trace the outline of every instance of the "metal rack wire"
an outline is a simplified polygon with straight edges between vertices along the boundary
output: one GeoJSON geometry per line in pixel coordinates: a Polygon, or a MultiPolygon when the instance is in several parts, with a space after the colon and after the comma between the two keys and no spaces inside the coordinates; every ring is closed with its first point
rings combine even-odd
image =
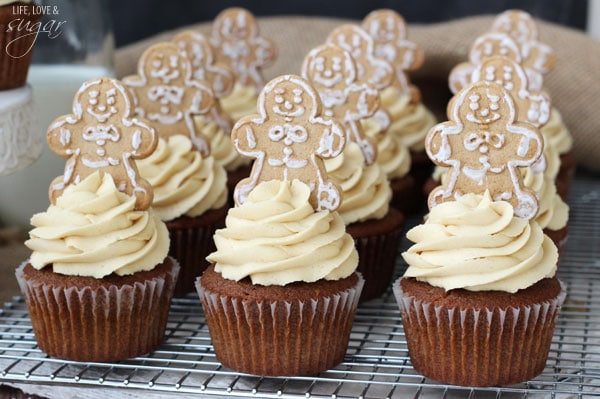
{"type": "MultiPolygon", "coordinates": [[[[277,398],[534,398],[579,398],[600,396],[600,300],[595,293],[600,277],[600,180],[577,175],[570,196],[569,240],[559,268],[559,278],[568,285],[568,296],[558,321],[547,365],[543,373],[531,381],[504,388],[474,388],[443,385],[420,376],[411,366],[398,308],[390,289],[384,297],[359,305],[347,353],[343,363],[315,377],[271,378],[242,375],[222,367],[215,357],[199,301],[194,295],[173,301],[165,342],[155,351],[145,356],[116,363],[79,363],[49,358],[37,348],[26,308],[21,297],[16,297],[0,310],[0,384],[35,384],[49,391],[58,387],[117,388],[147,396],[153,393],[180,393],[182,397],[189,395],[277,398]]],[[[405,267],[399,256],[396,273],[400,275],[405,267]]]]}

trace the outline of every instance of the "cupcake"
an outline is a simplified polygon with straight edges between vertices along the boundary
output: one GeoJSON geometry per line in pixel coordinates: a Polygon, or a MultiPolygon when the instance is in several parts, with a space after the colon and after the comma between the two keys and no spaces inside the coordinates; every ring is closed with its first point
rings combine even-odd
{"type": "Polygon", "coordinates": [[[194,80],[191,75],[191,64],[183,52],[174,43],[159,43],[147,49],[142,55],[138,64],[138,75],[126,77],[123,81],[137,97],[136,113],[149,119],[159,136],[157,148],[153,154],[137,163],[141,176],[151,184],[154,192],[153,209],[166,224],[171,237],[170,254],[182,265],[174,295],[180,296],[194,291],[194,281],[208,265],[204,258],[215,249],[212,237],[215,230],[223,225],[228,206],[227,201],[226,172],[222,165],[212,156],[210,142],[197,130],[193,120],[195,116],[208,114],[215,103],[211,89],[203,82],[194,80]]]}
{"type": "Polygon", "coordinates": [[[225,65],[233,71],[235,78],[235,84],[231,93],[221,99],[221,105],[223,109],[231,118],[235,122],[244,116],[256,113],[256,105],[257,97],[264,85],[261,69],[270,65],[274,60],[276,56],[274,44],[269,40],[260,36],[258,24],[252,14],[245,8],[233,7],[224,10],[215,18],[212,29],[210,42],[217,62],[225,65]]]}
{"type": "Polygon", "coordinates": [[[0,1],[0,48],[3,52],[3,56],[0,59],[0,90],[8,90],[18,88],[25,85],[35,42],[37,35],[31,34],[21,28],[24,26],[31,27],[40,20],[40,13],[34,12],[35,6],[31,0],[9,1],[0,1]]]}
{"type": "Polygon", "coordinates": [[[450,168],[442,186],[433,190],[429,196],[429,212],[424,223],[413,228],[406,235],[415,244],[402,254],[408,266],[403,277],[395,281],[393,289],[400,309],[411,362],[417,371],[436,381],[464,386],[493,386],[514,384],[534,377],[544,370],[558,313],[566,294],[565,288],[556,277],[558,250],[536,221],[540,205],[535,192],[524,185],[519,168],[532,168],[542,155],[543,137],[533,125],[517,121],[517,104],[505,88],[494,82],[480,81],[466,86],[453,97],[448,106],[448,121],[436,125],[427,135],[427,153],[436,164],[450,168]]]}
{"type": "Polygon", "coordinates": [[[365,279],[365,283],[361,296],[361,301],[372,299],[381,296],[391,284],[400,241],[404,218],[402,213],[389,205],[392,195],[390,185],[385,174],[377,163],[366,166],[360,149],[356,143],[350,142],[339,156],[325,161],[325,168],[330,179],[340,187],[343,197],[343,201],[337,210],[345,223],[347,232],[354,238],[359,256],[358,270],[365,279]]]}
{"type": "Polygon", "coordinates": [[[234,125],[232,136],[238,152],[256,157],[251,175],[237,184],[235,196],[236,206],[229,209],[224,229],[217,230],[214,237],[217,250],[207,258],[213,264],[196,282],[217,359],[225,366],[239,372],[272,376],[316,374],[333,367],[343,360],[349,340],[353,320],[363,284],[363,277],[357,272],[358,256],[352,237],[346,231],[344,222],[336,210],[342,199],[339,189],[327,179],[321,159],[337,156],[344,148],[344,135],[341,125],[321,113],[321,105],[318,95],[305,79],[293,75],[284,75],[269,82],[259,96],[257,107],[261,114],[244,117],[234,125]]]}
{"type": "Polygon", "coordinates": [[[217,231],[215,235],[217,250],[207,258],[213,264],[198,281],[197,286],[217,359],[226,367],[241,372],[259,375],[310,375],[332,368],[343,360],[347,346],[363,280],[356,270],[358,259],[353,240],[345,231],[344,222],[336,212],[323,211],[315,212],[309,202],[310,188],[296,179],[292,182],[272,180],[260,184],[253,190],[244,204],[230,209],[225,228],[217,231]]]}
{"type": "Polygon", "coordinates": [[[229,192],[233,192],[236,184],[250,173],[250,159],[242,156],[234,149],[230,136],[232,125],[231,119],[227,113],[223,111],[221,104],[222,99],[230,95],[235,82],[235,78],[231,70],[225,65],[215,63],[213,51],[208,41],[201,33],[193,31],[183,31],[173,38],[173,42],[177,44],[179,48],[185,52],[192,65],[194,79],[209,83],[215,97],[215,104],[208,113],[194,116],[195,128],[210,142],[211,154],[218,163],[222,164],[227,173],[227,186],[229,192]]]}
{"type": "Polygon", "coordinates": [[[558,254],[556,248],[535,221],[528,221],[514,216],[513,207],[505,201],[493,202],[488,194],[466,194],[454,202],[446,202],[433,208],[425,223],[410,230],[406,236],[415,244],[402,254],[409,266],[403,277],[394,283],[393,289],[400,308],[411,361],[416,370],[429,378],[445,383],[468,386],[494,386],[514,384],[534,377],[544,370],[559,309],[565,297],[565,289],[555,275],[558,254]]]}
{"type": "MultiPolygon", "coordinates": [[[[400,236],[404,218],[401,212],[388,206],[393,194],[386,174],[378,164],[379,148],[365,133],[360,122],[363,118],[373,115],[378,108],[378,91],[358,78],[358,68],[355,60],[349,52],[334,44],[329,43],[312,49],[303,61],[302,74],[313,85],[324,105],[324,113],[339,120],[345,130],[347,145],[341,155],[325,160],[325,172],[340,189],[344,199],[338,210],[347,226],[348,233],[355,239],[359,254],[359,269],[366,281],[361,298],[365,300],[374,298],[382,294],[391,283],[400,236]]],[[[356,32],[360,34],[361,30],[351,25],[346,25],[346,31],[340,30],[339,36],[347,35],[356,32]]],[[[360,61],[369,67],[364,73],[369,76],[378,64],[368,64],[369,59],[360,61]]],[[[386,164],[394,163],[390,158],[390,146],[382,145],[385,150],[386,164]]],[[[390,143],[383,132],[375,138],[381,143],[390,143]]],[[[366,33],[362,32],[367,48],[371,42],[366,33]]]]}
{"type": "Polygon", "coordinates": [[[16,277],[28,308],[36,341],[41,350],[50,356],[71,360],[101,362],[121,360],[145,354],[156,348],[164,337],[170,304],[179,269],[178,263],[168,256],[169,238],[165,225],[151,210],[135,211],[135,198],[118,191],[111,175],[94,173],[76,185],[69,186],[48,210],[33,216],[31,222],[34,227],[26,244],[33,252],[30,259],[22,264],[16,271],[16,277]]]}
{"type": "Polygon", "coordinates": [[[72,114],[59,117],[49,127],[47,137],[50,148],[59,155],[68,159],[64,174],[53,181],[50,187],[51,204],[46,211],[33,216],[31,222],[34,227],[26,244],[33,251],[30,258],[17,269],[16,275],[31,317],[33,331],[40,348],[50,356],[79,361],[116,361],[144,354],[156,348],[164,336],[170,303],[179,270],[178,262],[168,256],[169,236],[165,225],[151,209],[152,187],[138,175],[134,160],[150,155],[156,144],[155,131],[142,119],[133,118],[133,99],[123,85],[115,79],[101,78],[85,82],[75,95],[72,114]]]}

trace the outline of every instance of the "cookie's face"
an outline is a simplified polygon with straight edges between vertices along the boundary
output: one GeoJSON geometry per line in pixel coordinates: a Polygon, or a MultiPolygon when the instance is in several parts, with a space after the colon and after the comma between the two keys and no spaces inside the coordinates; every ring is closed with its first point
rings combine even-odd
{"type": "Polygon", "coordinates": [[[84,118],[90,123],[105,123],[117,114],[119,109],[124,109],[120,107],[130,106],[120,91],[113,87],[108,90],[101,90],[100,85],[92,85],[83,92],[79,100],[82,107],[84,118]]]}
{"type": "Polygon", "coordinates": [[[464,165],[473,169],[484,169],[494,173],[501,173],[506,167],[506,155],[503,149],[506,143],[505,128],[508,123],[508,117],[511,113],[501,96],[482,87],[468,93],[459,111],[459,115],[464,115],[464,126],[462,134],[464,147],[469,155],[462,160],[464,165]]]}
{"type": "Polygon", "coordinates": [[[343,90],[347,85],[347,83],[354,80],[356,73],[354,66],[348,58],[346,53],[340,48],[330,47],[316,54],[310,61],[307,71],[307,75],[310,81],[329,89],[334,89],[343,90]]]}
{"type": "Polygon", "coordinates": [[[365,29],[373,39],[376,44],[384,44],[391,43],[399,39],[404,37],[405,33],[404,29],[404,22],[390,13],[384,12],[380,12],[365,20],[365,24],[363,26],[365,29]]]}
{"type": "Polygon", "coordinates": [[[158,49],[148,54],[144,67],[144,73],[148,83],[165,85],[172,84],[176,81],[182,79],[182,55],[175,46],[171,50],[164,51],[164,48],[158,49]]]}
{"type": "Polygon", "coordinates": [[[297,118],[308,118],[310,109],[315,106],[309,94],[300,86],[288,81],[282,81],[273,87],[273,89],[266,97],[266,102],[272,104],[271,111],[277,115],[284,117],[288,121],[297,118]]]}
{"type": "Polygon", "coordinates": [[[473,64],[480,64],[485,59],[494,56],[502,56],[519,63],[521,60],[520,50],[514,41],[507,35],[498,33],[500,34],[483,35],[475,41],[470,53],[470,59],[473,64]]]}
{"type": "Polygon", "coordinates": [[[494,56],[484,60],[473,73],[473,79],[486,81],[495,83],[501,86],[510,93],[514,101],[522,108],[521,112],[526,112],[526,108],[529,107],[526,94],[529,94],[527,76],[519,64],[504,57],[494,56]]]}
{"type": "Polygon", "coordinates": [[[252,17],[247,12],[240,10],[236,10],[228,13],[223,17],[219,31],[223,38],[233,41],[241,41],[246,39],[252,37],[254,30],[254,22],[252,17]]]}
{"type": "Polygon", "coordinates": [[[515,10],[510,10],[499,15],[493,24],[492,31],[504,33],[509,35],[518,43],[523,43],[537,39],[537,29],[531,16],[526,12],[515,10]]]}
{"type": "Polygon", "coordinates": [[[468,93],[463,104],[460,105],[459,111],[459,115],[465,115],[463,123],[467,126],[472,124],[479,126],[484,129],[489,125],[496,124],[503,120],[503,115],[507,112],[503,107],[502,97],[495,93],[488,90],[484,87],[476,87],[468,93]]]}

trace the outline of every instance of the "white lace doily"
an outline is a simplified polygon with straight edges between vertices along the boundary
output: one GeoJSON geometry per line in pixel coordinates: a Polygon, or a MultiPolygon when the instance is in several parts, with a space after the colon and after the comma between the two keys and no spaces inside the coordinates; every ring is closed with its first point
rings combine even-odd
{"type": "Polygon", "coordinates": [[[12,90],[0,91],[0,176],[12,173],[29,165],[38,158],[41,153],[43,146],[42,137],[32,130],[35,125],[35,117],[32,90],[30,86],[26,86],[12,90]]]}

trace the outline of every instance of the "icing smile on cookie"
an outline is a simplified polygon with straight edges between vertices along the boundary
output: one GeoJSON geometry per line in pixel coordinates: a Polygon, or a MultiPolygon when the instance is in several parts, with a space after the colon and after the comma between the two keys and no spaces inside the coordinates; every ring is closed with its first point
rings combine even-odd
{"type": "Polygon", "coordinates": [[[344,77],[342,73],[342,59],[339,57],[335,57],[331,59],[331,65],[326,68],[326,61],[328,60],[323,57],[317,57],[314,62],[315,62],[314,69],[315,70],[311,78],[315,82],[319,83],[326,87],[330,88],[340,83],[344,77]]]}
{"type": "Polygon", "coordinates": [[[287,94],[283,88],[276,88],[274,91],[275,95],[274,100],[276,104],[273,108],[273,110],[275,113],[285,117],[292,118],[302,116],[305,112],[305,108],[301,105],[303,102],[302,96],[303,92],[301,89],[293,89],[293,98],[286,97],[286,93],[287,94]]]}
{"type": "Polygon", "coordinates": [[[498,103],[500,99],[499,97],[488,93],[486,96],[489,101],[489,106],[487,107],[480,108],[480,95],[473,95],[469,97],[469,107],[472,112],[468,113],[466,117],[468,121],[479,124],[486,125],[490,124],[500,119],[501,115],[497,112],[499,108],[498,103]]]}
{"type": "Polygon", "coordinates": [[[98,121],[102,123],[109,119],[111,116],[117,112],[117,108],[115,107],[116,97],[116,90],[113,89],[106,92],[106,97],[104,102],[99,102],[100,96],[99,91],[95,90],[91,90],[88,94],[88,106],[86,109],[87,113],[95,117],[98,121]]]}
{"type": "Polygon", "coordinates": [[[156,54],[155,58],[151,62],[152,69],[150,71],[149,76],[153,78],[157,78],[161,79],[163,83],[167,84],[171,81],[175,79],[179,78],[180,74],[178,69],[179,57],[172,55],[168,56],[161,54],[156,54]],[[165,63],[166,60],[169,63],[165,63]]]}

